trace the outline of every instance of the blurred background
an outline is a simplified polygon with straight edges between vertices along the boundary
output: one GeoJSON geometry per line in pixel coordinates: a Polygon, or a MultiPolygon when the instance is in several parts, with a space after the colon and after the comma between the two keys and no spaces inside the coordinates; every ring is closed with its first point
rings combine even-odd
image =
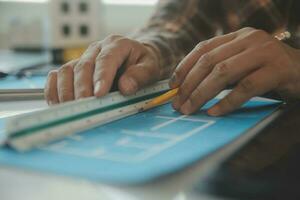
{"type": "Polygon", "coordinates": [[[0,0],[0,92],[13,89],[17,92],[21,88],[38,88],[42,89],[44,87],[47,73],[52,70],[71,60],[79,57],[91,42],[101,40],[110,34],[117,34],[126,35],[136,30],[144,24],[151,15],[158,0],[0,0]]]}
{"type": "MultiPolygon", "coordinates": [[[[80,55],[87,45],[93,41],[100,40],[110,34],[120,34],[125,35],[135,30],[144,24],[151,15],[158,0],[0,0],[0,47],[1,53],[0,58],[7,58],[12,55],[7,55],[7,50],[14,50],[14,52],[22,53],[47,51],[50,52],[51,60],[55,63],[62,63],[80,55]]],[[[0,62],[0,71],[6,71],[2,68],[9,68],[9,66],[4,67],[0,62]]]]}

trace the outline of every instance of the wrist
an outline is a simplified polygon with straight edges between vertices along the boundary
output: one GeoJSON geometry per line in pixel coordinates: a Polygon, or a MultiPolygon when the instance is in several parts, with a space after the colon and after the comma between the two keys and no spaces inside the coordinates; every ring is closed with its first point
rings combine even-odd
{"type": "Polygon", "coordinates": [[[287,102],[288,103],[298,102],[300,98],[300,50],[287,46],[288,53],[290,60],[289,64],[285,65],[290,69],[290,75],[284,83],[276,92],[282,97],[283,101],[287,102]]]}

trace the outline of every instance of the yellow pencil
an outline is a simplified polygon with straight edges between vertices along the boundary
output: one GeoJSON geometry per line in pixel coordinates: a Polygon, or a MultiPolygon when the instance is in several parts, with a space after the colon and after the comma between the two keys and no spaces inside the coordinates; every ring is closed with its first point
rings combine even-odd
{"type": "Polygon", "coordinates": [[[147,110],[162,104],[168,101],[173,98],[173,97],[177,95],[178,91],[179,88],[175,88],[175,89],[170,90],[167,92],[155,98],[149,102],[147,103],[146,104],[141,110],[142,111],[147,110]]]}
{"type": "MultiPolygon", "coordinates": [[[[146,104],[141,110],[142,111],[147,110],[162,104],[170,100],[177,95],[178,91],[179,88],[175,88],[167,92],[162,95],[155,98],[146,104]]],[[[287,39],[291,37],[291,36],[290,32],[286,31],[274,36],[277,40],[282,41],[287,39]]]]}

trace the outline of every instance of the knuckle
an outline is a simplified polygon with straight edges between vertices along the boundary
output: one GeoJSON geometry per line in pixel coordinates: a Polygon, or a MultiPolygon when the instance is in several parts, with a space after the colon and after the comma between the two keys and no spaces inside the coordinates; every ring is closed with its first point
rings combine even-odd
{"type": "Polygon", "coordinates": [[[100,45],[100,42],[98,41],[97,41],[90,43],[91,44],[87,47],[89,48],[93,48],[96,47],[100,45]]]}
{"type": "Polygon", "coordinates": [[[206,40],[203,41],[199,43],[195,46],[195,51],[199,51],[208,52],[211,50],[210,47],[210,45],[211,47],[213,43],[221,37],[222,36],[216,36],[216,37],[206,40]]]}
{"type": "Polygon", "coordinates": [[[205,49],[209,43],[209,40],[204,40],[206,41],[203,41],[197,44],[194,49],[195,51],[204,50],[205,52],[205,49]]]}
{"type": "Polygon", "coordinates": [[[245,27],[241,29],[238,31],[243,32],[250,32],[256,29],[252,28],[253,27],[245,27]]]}
{"type": "Polygon", "coordinates": [[[123,36],[116,34],[112,34],[108,36],[107,36],[105,40],[109,42],[112,42],[120,38],[121,37],[123,36]]]}
{"type": "Polygon", "coordinates": [[[253,81],[248,78],[247,78],[243,80],[238,84],[238,86],[239,90],[244,93],[253,93],[251,92],[255,89],[255,85],[253,81]]]}
{"type": "Polygon", "coordinates": [[[227,63],[226,62],[222,62],[218,64],[217,64],[213,70],[213,72],[216,76],[221,77],[227,76],[229,73],[229,68],[227,63]]]}
{"type": "Polygon", "coordinates": [[[96,60],[97,62],[102,60],[113,59],[114,58],[114,54],[112,52],[108,51],[107,52],[103,52],[99,54],[96,58],[96,60]]]}
{"type": "Polygon", "coordinates": [[[66,64],[64,65],[58,69],[58,73],[61,74],[69,73],[73,72],[73,69],[72,65],[68,64],[66,64]]]}
{"type": "Polygon", "coordinates": [[[122,46],[127,46],[131,44],[131,40],[127,38],[123,37],[119,38],[117,41],[116,39],[116,44],[122,46]]]}
{"type": "Polygon", "coordinates": [[[190,101],[192,106],[194,107],[198,106],[199,102],[200,102],[199,98],[202,96],[201,93],[200,89],[197,87],[194,91],[190,97],[190,101]]]}
{"type": "Polygon", "coordinates": [[[242,34],[240,35],[240,39],[244,40],[246,42],[250,42],[252,43],[256,41],[260,41],[268,39],[270,37],[268,33],[266,31],[257,29],[251,29],[253,30],[246,31],[245,34],[242,34]]]}
{"type": "Polygon", "coordinates": [[[251,34],[254,36],[252,37],[260,38],[264,38],[269,37],[269,35],[266,31],[257,29],[255,30],[253,30],[251,34]]]}
{"type": "Polygon", "coordinates": [[[183,90],[181,92],[182,96],[187,97],[190,95],[192,87],[191,81],[185,81],[183,84],[181,89],[183,90]]]}
{"type": "Polygon", "coordinates": [[[201,66],[210,68],[213,62],[213,57],[210,53],[206,53],[204,54],[200,57],[199,62],[199,63],[203,64],[201,66]]]}
{"type": "Polygon", "coordinates": [[[53,70],[49,72],[48,75],[48,79],[53,78],[51,77],[57,76],[57,70],[53,70]]]}
{"type": "Polygon", "coordinates": [[[188,96],[189,94],[187,91],[186,86],[187,88],[187,86],[183,84],[180,88],[178,92],[178,95],[182,98],[184,98],[188,96]]]}
{"type": "Polygon", "coordinates": [[[174,72],[175,73],[173,73],[177,80],[182,80],[183,79],[182,75],[185,69],[182,68],[184,67],[178,67],[180,68],[176,68],[174,72]]]}
{"type": "Polygon", "coordinates": [[[266,31],[257,29],[253,29],[255,30],[251,31],[249,36],[252,38],[258,39],[259,38],[265,39],[265,38],[269,37],[269,35],[266,31]]]}
{"type": "Polygon", "coordinates": [[[88,59],[84,60],[80,60],[78,64],[74,67],[74,72],[77,73],[83,70],[87,70],[86,69],[91,67],[95,64],[94,63],[92,60],[88,59]]]}

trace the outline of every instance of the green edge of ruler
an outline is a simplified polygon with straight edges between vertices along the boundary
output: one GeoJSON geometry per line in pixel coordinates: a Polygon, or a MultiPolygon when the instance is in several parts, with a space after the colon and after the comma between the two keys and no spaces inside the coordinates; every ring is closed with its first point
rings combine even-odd
{"type": "Polygon", "coordinates": [[[159,91],[159,92],[132,99],[129,100],[124,102],[118,103],[104,107],[94,110],[82,113],[72,116],[61,119],[47,123],[41,124],[33,127],[27,128],[13,133],[9,136],[11,139],[21,137],[25,135],[31,134],[40,130],[41,130],[65,123],[76,120],[81,119],[85,117],[95,115],[104,112],[122,107],[142,101],[153,98],[159,95],[164,93],[166,90],[162,91],[159,91]]]}

